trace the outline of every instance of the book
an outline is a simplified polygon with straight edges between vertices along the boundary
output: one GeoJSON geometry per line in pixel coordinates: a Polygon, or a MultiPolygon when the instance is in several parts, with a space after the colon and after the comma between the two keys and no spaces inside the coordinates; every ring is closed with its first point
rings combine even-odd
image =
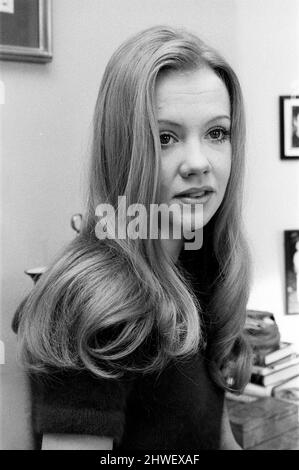
{"type": "Polygon", "coordinates": [[[247,403],[252,402],[257,400],[259,398],[256,396],[249,395],[242,393],[244,394],[238,394],[227,391],[226,391],[225,395],[226,399],[240,402],[247,403]]]}
{"type": "Polygon", "coordinates": [[[269,397],[271,396],[274,385],[266,386],[259,385],[249,382],[245,387],[243,392],[244,394],[259,397],[269,397]]]}
{"type": "Polygon", "coordinates": [[[299,390],[299,376],[296,376],[275,386],[274,388],[275,390],[279,390],[291,388],[298,388],[299,390]]]}
{"type": "Polygon", "coordinates": [[[263,375],[263,376],[268,375],[274,372],[285,368],[295,364],[299,364],[299,354],[295,353],[292,354],[287,356],[286,357],[272,363],[267,366],[263,366],[253,365],[252,368],[252,373],[263,375]]]}
{"type": "Polygon", "coordinates": [[[297,389],[299,390],[299,376],[295,377],[282,381],[276,384],[266,386],[260,385],[255,384],[250,382],[246,385],[243,391],[243,395],[244,394],[257,397],[271,397],[269,396],[277,397],[278,392],[282,390],[288,390],[293,391],[295,388],[295,394],[297,389]]]}
{"type": "Polygon", "coordinates": [[[282,435],[289,430],[293,429],[298,425],[297,418],[297,406],[292,403],[288,403],[284,401],[271,397],[261,398],[253,402],[243,403],[231,400],[227,400],[227,405],[229,418],[234,436],[243,449],[247,449],[252,448],[262,443],[278,436],[282,435]]]}
{"type": "Polygon", "coordinates": [[[251,382],[255,384],[262,385],[266,386],[276,384],[282,381],[295,377],[299,375],[299,364],[295,364],[288,367],[287,367],[283,369],[272,372],[271,374],[265,375],[254,373],[251,376],[251,382]]]}
{"type": "Polygon", "coordinates": [[[299,376],[297,376],[278,385],[272,388],[272,395],[276,398],[294,403],[298,406],[298,413],[299,411],[299,376]]]}
{"type": "Polygon", "coordinates": [[[286,342],[281,342],[280,345],[279,349],[277,349],[273,351],[264,353],[262,349],[254,351],[254,355],[253,360],[254,365],[261,365],[266,366],[281,359],[294,353],[295,351],[294,346],[292,343],[286,342]]]}

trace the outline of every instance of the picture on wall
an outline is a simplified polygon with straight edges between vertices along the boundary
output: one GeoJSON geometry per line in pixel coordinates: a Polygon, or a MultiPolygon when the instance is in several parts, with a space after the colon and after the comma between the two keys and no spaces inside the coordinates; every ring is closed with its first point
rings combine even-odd
{"type": "Polygon", "coordinates": [[[51,0],[0,0],[0,59],[4,60],[34,62],[39,62],[44,63],[52,60],[51,33],[51,0]]]}
{"type": "Polygon", "coordinates": [[[299,96],[280,96],[280,135],[281,155],[281,159],[299,159],[299,96]]]}
{"type": "Polygon", "coordinates": [[[299,230],[288,230],[284,232],[285,256],[286,287],[286,314],[299,314],[299,230]]]}

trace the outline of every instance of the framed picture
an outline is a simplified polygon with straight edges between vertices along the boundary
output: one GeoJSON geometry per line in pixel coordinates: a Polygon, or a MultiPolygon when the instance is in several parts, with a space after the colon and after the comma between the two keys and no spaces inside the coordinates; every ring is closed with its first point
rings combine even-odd
{"type": "Polygon", "coordinates": [[[280,133],[281,155],[281,159],[299,159],[299,96],[280,96],[280,133]]]}
{"type": "Polygon", "coordinates": [[[284,232],[285,256],[286,287],[286,314],[299,314],[299,230],[289,230],[284,232]]]}
{"type": "Polygon", "coordinates": [[[51,21],[51,0],[0,0],[0,59],[5,60],[20,61],[39,62],[44,63],[52,60],[51,21]]]}

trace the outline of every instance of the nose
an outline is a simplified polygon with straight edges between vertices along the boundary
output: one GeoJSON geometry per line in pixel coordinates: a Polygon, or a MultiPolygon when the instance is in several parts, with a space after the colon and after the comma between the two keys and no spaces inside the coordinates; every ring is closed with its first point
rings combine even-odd
{"type": "Polygon", "coordinates": [[[188,177],[192,175],[198,175],[208,173],[211,171],[211,166],[210,162],[200,141],[198,138],[194,138],[187,143],[184,149],[184,152],[181,164],[180,165],[180,173],[183,178],[188,177]]]}

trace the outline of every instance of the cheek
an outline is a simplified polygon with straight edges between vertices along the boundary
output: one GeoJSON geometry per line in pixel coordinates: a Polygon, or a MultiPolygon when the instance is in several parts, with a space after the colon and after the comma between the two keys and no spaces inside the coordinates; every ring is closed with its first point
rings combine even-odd
{"type": "Polygon", "coordinates": [[[166,195],[174,188],[172,188],[174,180],[174,169],[170,163],[165,161],[161,163],[161,174],[160,181],[161,195],[167,196],[166,195]]]}
{"type": "Polygon", "coordinates": [[[166,177],[165,179],[165,175],[161,175],[160,183],[159,198],[159,203],[163,203],[167,202],[168,198],[169,198],[168,193],[169,195],[169,187],[166,177]]]}
{"type": "Polygon", "coordinates": [[[167,173],[166,173],[164,168],[162,167],[160,178],[160,189],[162,194],[165,194],[165,190],[166,191],[168,186],[168,182],[167,173]]]}
{"type": "Polygon", "coordinates": [[[223,160],[219,166],[218,170],[219,180],[221,183],[221,185],[225,191],[230,175],[231,171],[231,156],[229,155],[228,157],[223,160]]]}

